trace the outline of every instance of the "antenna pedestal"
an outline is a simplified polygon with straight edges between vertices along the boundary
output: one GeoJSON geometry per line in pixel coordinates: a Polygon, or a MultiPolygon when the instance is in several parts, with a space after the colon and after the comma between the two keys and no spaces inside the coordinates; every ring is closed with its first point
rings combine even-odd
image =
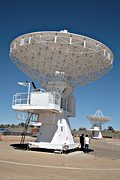
{"type": "Polygon", "coordinates": [[[91,132],[91,135],[93,139],[102,139],[102,137],[103,139],[102,134],[99,127],[94,127],[88,130],[92,131],[91,132]]]}
{"type": "Polygon", "coordinates": [[[73,149],[78,147],[77,146],[74,142],[73,139],[71,132],[71,130],[68,118],[65,114],[60,114],[48,112],[46,113],[42,113],[39,115],[40,119],[39,120],[42,124],[40,128],[40,130],[37,137],[35,142],[29,142],[28,144],[29,148],[40,148],[56,150],[64,150],[64,146],[67,146],[67,150],[73,149]]]}
{"type": "MultiPolygon", "coordinates": [[[[23,112],[27,112],[35,114],[39,115],[38,116],[38,120],[41,124],[41,126],[37,137],[35,142],[28,142],[28,148],[39,148],[46,149],[59,150],[63,151],[66,146],[66,150],[74,149],[78,147],[78,144],[75,144],[71,133],[71,130],[68,117],[74,117],[75,115],[75,99],[72,93],[73,88],[69,85],[67,83],[66,88],[64,88],[60,86],[59,87],[55,86],[55,90],[56,89],[62,90],[60,92],[50,91],[46,91],[44,92],[35,90],[35,91],[29,93],[29,102],[27,97],[28,97],[27,93],[21,93],[14,95],[13,102],[13,109],[23,112]]],[[[48,87],[50,88],[51,83],[48,87]]]]}

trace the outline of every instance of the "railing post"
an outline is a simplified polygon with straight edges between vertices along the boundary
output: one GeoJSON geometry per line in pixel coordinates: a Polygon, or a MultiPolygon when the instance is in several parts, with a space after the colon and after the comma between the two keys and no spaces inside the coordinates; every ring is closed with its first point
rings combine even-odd
{"type": "Polygon", "coordinates": [[[28,106],[30,103],[30,83],[28,83],[28,88],[27,101],[28,106]]]}

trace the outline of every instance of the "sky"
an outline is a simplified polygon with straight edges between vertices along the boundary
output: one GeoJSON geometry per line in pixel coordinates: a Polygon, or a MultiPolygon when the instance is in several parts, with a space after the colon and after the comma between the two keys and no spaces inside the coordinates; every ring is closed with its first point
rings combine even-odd
{"type": "Polygon", "coordinates": [[[19,81],[33,81],[29,77],[18,69],[11,61],[9,57],[9,53],[10,43],[17,37],[26,33],[34,32],[39,31],[58,31],[66,29],[70,32],[87,36],[97,40],[103,43],[109,47],[112,51],[114,55],[114,59],[113,68],[110,72],[100,79],[86,86],[82,87],[77,87],[74,92],[76,99],[76,117],[70,119],[70,123],[73,130],[73,128],[79,129],[81,127],[90,128],[91,126],[90,122],[87,120],[86,116],[95,113],[98,109],[102,110],[103,114],[110,117],[111,121],[103,125],[103,129],[111,125],[115,130],[120,130],[120,1],[118,0],[105,1],[105,0],[59,0],[44,0],[46,1],[38,0],[1,0],[0,3],[0,100],[0,124],[16,124],[20,123],[17,118],[16,114],[12,108],[12,99],[13,95],[17,92],[24,92],[27,90],[16,83],[19,81]]]}

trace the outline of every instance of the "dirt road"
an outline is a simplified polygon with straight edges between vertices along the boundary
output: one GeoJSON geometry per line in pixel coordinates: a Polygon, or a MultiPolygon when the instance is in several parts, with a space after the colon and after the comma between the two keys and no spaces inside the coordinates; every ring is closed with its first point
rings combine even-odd
{"type": "MultiPolygon", "coordinates": [[[[69,154],[59,154],[40,152],[30,151],[15,149],[10,145],[14,143],[19,143],[20,137],[4,136],[2,141],[0,141],[0,180],[57,180],[94,180],[119,180],[120,178],[120,141],[116,140],[106,140],[106,139],[98,141],[99,140],[92,140],[91,142],[90,149],[92,150],[89,154],[85,154],[81,151],[77,151],[69,154]]],[[[30,138],[32,137],[27,137],[26,141],[35,140],[30,138]]]]}

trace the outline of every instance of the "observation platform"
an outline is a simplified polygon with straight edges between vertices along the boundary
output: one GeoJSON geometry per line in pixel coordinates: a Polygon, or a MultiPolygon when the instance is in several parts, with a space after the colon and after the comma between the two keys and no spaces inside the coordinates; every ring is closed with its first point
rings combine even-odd
{"type": "Polygon", "coordinates": [[[13,100],[12,107],[14,110],[32,112],[36,113],[41,110],[42,111],[46,110],[55,112],[58,111],[58,112],[60,111],[61,101],[61,95],[59,93],[53,92],[44,92],[38,91],[34,91],[30,93],[17,93],[13,96],[13,100]]]}

